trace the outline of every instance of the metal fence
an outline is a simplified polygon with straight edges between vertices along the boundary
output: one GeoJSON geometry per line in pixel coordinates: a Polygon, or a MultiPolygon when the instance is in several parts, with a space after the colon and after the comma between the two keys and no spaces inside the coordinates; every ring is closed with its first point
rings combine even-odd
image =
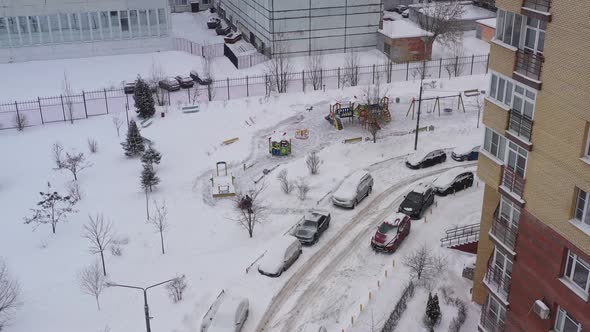
{"type": "Polygon", "coordinates": [[[220,57],[224,56],[224,43],[206,44],[205,45],[182,38],[173,38],[173,49],[177,51],[183,51],[189,53],[193,55],[207,57],[220,57]]]}
{"type": "MultiPolygon", "coordinates": [[[[26,126],[34,126],[48,123],[84,119],[94,116],[120,113],[133,111],[134,100],[132,95],[126,94],[121,88],[90,91],[82,91],[81,93],[67,96],[41,97],[31,100],[0,103],[0,129],[16,128],[16,117],[26,118],[26,126]]],[[[216,79],[208,86],[195,85],[193,88],[167,93],[167,104],[172,106],[192,104],[208,100],[226,100],[246,97],[271,95],[273,88],[273,77],[266,75],[257,75],[234,78],[216,79]]],[[[366,85],[378,82],[387,83],[419,79],[423,66],[423,62],[389,63],[351,68],[334,68],[321,70],[318,74],[321,79],[321,89],[335,89],[351,85],[346,78],[351,72],[356,74],[356,85],[366,85]]],[[[489,55],[474,55],[470,56],[427,61],[424,66],[426,79],[446,78],[488,73],[489,55]]],[[[304,71],[286,73],[286,92],[304,92],[313,90],[310,72],[304,71]]]]}

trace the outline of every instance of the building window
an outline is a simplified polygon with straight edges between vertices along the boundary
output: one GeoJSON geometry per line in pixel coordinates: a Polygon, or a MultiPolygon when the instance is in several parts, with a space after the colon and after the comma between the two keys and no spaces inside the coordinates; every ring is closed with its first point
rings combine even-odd
{"type": "Polygon", "coordinates": [[[536,54],[542,54],[544,49],[545,32],[547,24],[546,22],[535,18],[527,17],[526,29],[526,33],[524,45],[524,49],[528,50],[536,54]]]}
{"type": "Polygon", "coordinates": [[[590,194],[582,189],[577,188],[577,192],[576,207],[575,214],[574,218],[585,224],[590,225],[590,194]]]}
{"type": "Polygon", "coordinates": [[[573,283],[574,285],[587,294],[588,294],[589,290],[590,280],[590,265],[575,254],[569,251],[564,275],[565,278],[573,283]]]}
{"type": "Polygon", "coordinates": [[[519,206],[514,203],[505,197],[501,195],[500,208],[500,217],[513,227],[517,227],[519,220],[521,211],[519,206]]]}
{"type": "Polygon", "coordinates": [[[148,12],[148,19],[150,27],[151,32],[151,36],[158,36],[158,29],[157,25],[158,23],[157,18],[157,14],[155,9],[149,9],[148,12]]]}
{"type": "Polygon", "coordinates": [[[516,174],[524,178],[526,170],[527,159],[528,155],[528,151],[527,151],[513,142],[509,142],[507,166],[514,170],[516,174]]]}
{"type": "Polygon", "coordinates": [[[562,332],[581,332],[582,328],[581,324],[561,307],[558,308],[556,321],[555,326],[555,331],[562,332]]]}
{"type": "Polygon", "coordinates": [[[491,83],[490,90],[490,97],[495,100],[509,107],[511,104],[514,87],[513,81],[509,79],[495,73],[492,73],[491,83]]]}
{"type": "Polygon", "coordinates": [[[389,44],[385,43],[384,44],[384,53],[389,57],[391,53],[391,46],[389,44]]]}
{"type": "Polygon", "coordinates": [[[520,43],[520,35],[522,30],[523,20],[523,16],[518,14],[507,11],[501,10],[499,8],[497,16],[496,39],[501,41],[507,44],[518,48],[520,43]]]}
{"type": "Polygon", "coordinates": [[[70,24],[72,36],[72,40],[75,41],[80,41],[81,39],[81,30],[79,17],[77,13],[74,13],[70,15],[70,24]]]}
{"type": "Polygon", "coordinates": [[[160,36],[163,36],[168,34],[167,31],[167,23],[166,10],[161,8],[159,9],[158,10],[158,20],[159,24],[160,36]]]}
{"type": "Polygon", "coordinates": [[[484,150],[488,152],[495,157],[502,161],[506,160],[505,159],[506,143],[506,138],[500,134],[499,134],[492,129],[486,127],[484,142],[484,150]]]}
{"type": "Polygon", "coordinates": [[[491,326],[505,327],[506,318],[506,310],[504,306],[492,296],[488,295],[487,312],[486,322],[489,322],[491,326]]]}

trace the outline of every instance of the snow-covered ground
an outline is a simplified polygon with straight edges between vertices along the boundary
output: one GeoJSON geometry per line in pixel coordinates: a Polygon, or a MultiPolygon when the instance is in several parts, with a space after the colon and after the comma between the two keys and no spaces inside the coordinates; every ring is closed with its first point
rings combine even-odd
{"type": "MultiPolygon", "coordinates": [[[[10,157],[10,162],[0,163],[0,200],[2,204],[4,225],[0,234],[0,254],[21,284],[23,304],[8,332],[51,331],[100,331],[107,325],[112,332],[139,331],[144,328],[142,294],[138,291],[108,287],[101,296],[102,311],[97,311],[93,298],[82,293],[76,278],[77,272],[98,258],[88,251],[88,243],[81,235],[89,214],[102,213],[111,220],[118,235],[130,238],[121,257],[107,255],[108,279],[116,283],[147,285],[182,274],[187,276],[189,287],[182,302],[173,305],[162,287],[150,290],[149,299],[153,330],[194,332],[208,307],[222,289],[250,298],[251,311],[243,332],[253,331],[277,293],[295,283],[291,293],[282,292],[283,306],[278,306],[271,323],[281,327],[290,318],[289,326],[300,329],[304,320],[310,317],[332,327],[342,326],[366,293],[368,284],[381,274],[392,258],[370,252],[364,231],[371,230],[381,215],[389,213],[401,195],[424,174],[433,174],[447,167],[462,165],[451,160],[432,169],[412,171],[403,166],[403,157],[412,151],[413,136],[406,134],[415,127],[415,121],[406,115],[410,100],[419,92],[416,82],[399,82],[389,86],[393,122],[380,132],[377,143],[342,144],[343,139],[369,135],[356,124],[338,132],[324,120],[330,101],[341,96],[361,95],[361,88],[282,95],[265,100],[261,97],[203,104],[201,113],[186,114],[173,110],[142,131],[163,154],[162,164],[157,167],[161,182],[150,199],[165,200],[169,209],[170,230],[166,234],[166,255],[160,254],[158,234],[145,222],[145,199],[139,185],[140,164],[138,160],[125,158],[119,144],[125,135],[118,138],[109,117],[99,117],[70,124],[57,124],[28,128],[23,132],[9,130],[0,132],[0,150],[10,157]],[[67,223],[59,224],[54,236],[45,224],[34,230],[23,222],[49,181],[61,193],[71,176],[54,170],[50,150],[56,140],[67,148],[85,152],[93,165],[79,175],[84,197],[67,223]],[[330,209],[333,222],[315,247],[306,248],[297,262],[279,278],[271,279],[257,273],[256,266],[247,274],[246,269],[273,241],[287,232],[310,206],[330,209]],[[267,190],[262,194],[270,213],[266,222],[257,226],[253,240],[234,222],[231,201],[211,199],[209,178],[216,162],[222,159],[231,165],[238,189],[247,190],[268,169],[279,166],[266,177],[267,190]],[[328,195],[346,175],[361,168],[369,168],[376,179],[372,196],[353,211],[332,208],[328,195]],[[320,316],[301,311],[299,315],[287,315],[289,306],[301,307],[298,296],[321,271],[331,271],[329,275],[335,281],[329,297],[312,291],[324,284],[316,284],[304,295],[326,311],[320,316]],[[294,136],[296,129],[310,129],[309,140],[293,140],[293,154],[285,158],[273,158],[268,154],[267,137],[275,132],[294,136]],[[306,178],[311,187],[307,200],[302,202],[281,192],[275,174],[287,168],[291,179],[306,178]],[[304,165],[305,154],[317,150],[323,162],[318,176],[309,176],[304,165]],[[95,154],[88,153],[87,137],[98,140],[99,151],[95,154]],[[237,137],[239,141],[223,146],[222,141],[237,137]],[[339,304],[332,309],[327,307],[333,300],[339,304]],[[338,256],[346,246],[347,257],[338,256]],[[307,104],[314,105],[312,112],[305,110],[307,104]]],[[[467,113],[457,112],[439,117],[429,102],[424,104],[421,126],[434,126],[435,130],[420,134],[420,147],[448,148],[482,140],[483,130],[476,128],[477,113],[470,101],[466,99],[467,113]]],[[[474,189],[438,202],[440,223],[431,228],[431,223],[416,226],[402,248],[409,248],[422,242],[415,235],[438,240],[447,225],[472,222],[466,216],[478,214],[480,190],[474,189]],[[470,204],[459,219],[452,215],[453,207],[470,204]]],[[[472,76],[438,82],[437,88],[426,89],[425,96],[447,95],[488,85],[484,76],[472,76]]],[[[457,256],[447,278],[458,294],[466,286],[457,280],[457,268],[469,259],[457,256]]],[[[443,107],[456,107],[457,99],[443,102],[443,107]]],[[[393,271],[401,286],[405,277],[393,271]]],[[[170,60],[171,70],[182,65],[170,60]]],[[[95,63],[88,63],[98,74],[95,63]]],[[[395,271],[404,271],[398,263],[395,271]]]]}

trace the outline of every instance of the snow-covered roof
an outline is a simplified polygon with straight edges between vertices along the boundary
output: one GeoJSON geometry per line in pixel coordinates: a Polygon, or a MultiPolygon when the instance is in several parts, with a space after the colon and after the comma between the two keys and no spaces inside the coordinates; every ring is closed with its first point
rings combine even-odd
{"type": "Polygon", "coordinates": [[[420,183],[411,191],[418,193],[423,194],[426,190],[430,188],[431,186],[430,184],[420,183]]]}
{"type": "Polygon", "coordinates": [[[287,140],[287,142],[290,138],[289,134],[286,132],[274,132],[270,137],[272,142],[279,142],[283,140],[287,140]]]}
{"type": "Polygon", "coordinates": [[[407,161],[412,164],[416,164],[423,160],[426,155],[432,151],[433,150],[418,150],[418,151],[411,155],[407,157],[406,161],[407,161]]]}
{"type": "MultiPolygon", "coordinates": [[[[470,2],[465,2],[461,4],[456,4],[463,7],[463,11],[460,18],[462,20],[477,20],[491,18],[496,18],[496,13],[486,9],[470,4],[470,2]]],[[[413,7],[429,16],[432,16],[438,7],[445,4],[442,2],[434,2],[427,5],[420,4],[410,5],[410,7],[413,7]]]]}
{"type": "Polygon", "coordinates": [[[353,173],[343,181],[339,188],[334,192],[334,196],[339,198],[352,199],[356,193],[358,185],[363,177],[369,173],[365,170],[358,170],[353,173]]]}
{"type": "Polygon", "coordinates": [[[314,221],[318,221],[323,215],[327,215],[326,216],[329,214],[327,211],[321,210],[310,210],[305,214],[304,219],[307,220],[314,221]]]}
{"type": "Polygon", "coordinates": [[[437,188],[444,188],[451,184],[456,177],[461,174],[467,171],[465,170],[467,169],[460,167],[456,168],[454,168],[447,171],[443,173],[433,182],[433,186],[437,188]]]}
{"type": "Polygon", "coordinates": [[[292,236],[288,235],[282,237],[273,243],[273,244],[262,258],[259,264],[259,269],[268,273],[277,273],[282,267],[285,259],[285,255],[287,250],[294,242],[298,242],[299,240],[292,236]]]}
{"type": "Polygon", "coordinates": [[[456,155],[464,155],[469,153],[475,149],[475,148],[479,148],[480,145],[478,144],[467,144],[460,146],[456,147],[453,151],[456,155]]]}
{"type": "Polygon", "coordinates": [[[475,21],[480,24],[485,25],[487,26],[495,29],[496,27],[496,18],[489,18],[487,19],[483,19],[475,21]]]}
{"type": "Polygon", "coordinates": [[[384,221],[385,222],[392,225],[397,226],[400,224],[403,219],[407,217],[408,216],[400,212],[397,212],[392,215],[386,218],[384,221]]]}
{"type": "Polygon", "coordinates": [[[432,36],[432,33],[424,30],[419,27],[414,23],[410,21],[406,20],[397,20],[393,21],[383,21],[383,28],[378,31],[389,38],[394,39],[408,38],[419,37],[432,36]]]}

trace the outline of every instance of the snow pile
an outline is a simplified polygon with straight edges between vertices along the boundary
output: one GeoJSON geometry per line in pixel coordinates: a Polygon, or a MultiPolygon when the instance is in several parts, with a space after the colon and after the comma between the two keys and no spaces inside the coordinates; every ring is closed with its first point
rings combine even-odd
{"type": "Polygon", "coordinates": [[[495,29],[496,27],[496,18],[487,18],[489,19],[485,19],[477,20],[476,22],[487,26],[495,29]]]}

